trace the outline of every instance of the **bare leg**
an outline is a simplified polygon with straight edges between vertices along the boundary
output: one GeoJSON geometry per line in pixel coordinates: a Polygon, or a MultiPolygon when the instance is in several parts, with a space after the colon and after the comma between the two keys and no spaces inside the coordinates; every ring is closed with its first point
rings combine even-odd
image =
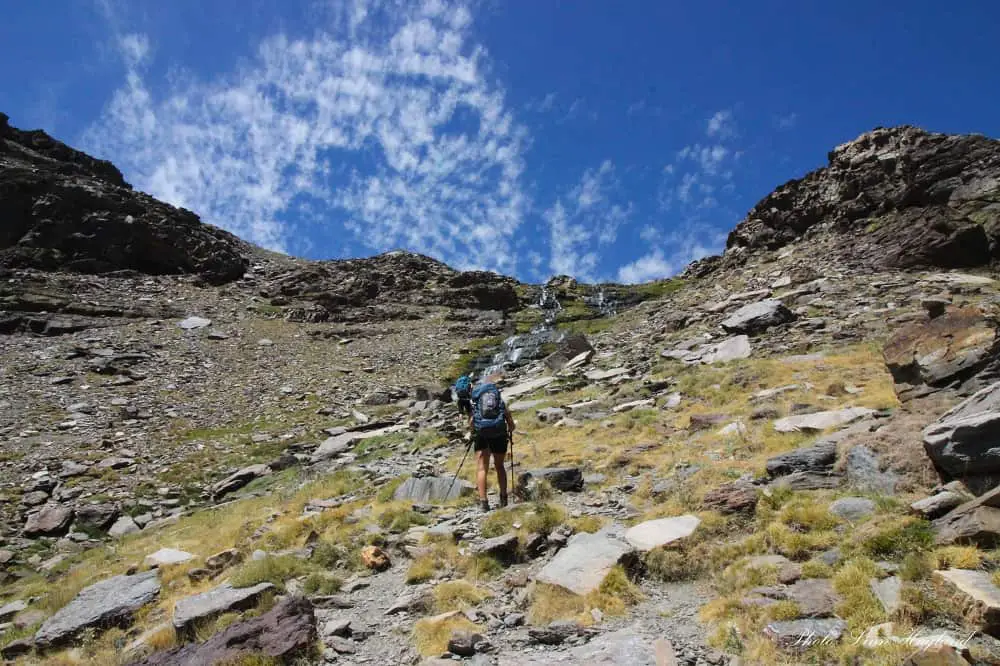
{"type": "Polygon", "coordinates": [[[506,501],[508,494],[507,475],[506,470],[504,465],[504,461],[506,454],[502,453],[493,453],[493,460],[496,471],[501,502],[501,506],[506,505],[506,501]]]}
{"type": "Polygon", "coordinates": [[[476,452],[477,462],[477,483],[479,497],[481,501],[487,501],[487,478],[489,463],[490,451],[486,449],[476,452]]]}

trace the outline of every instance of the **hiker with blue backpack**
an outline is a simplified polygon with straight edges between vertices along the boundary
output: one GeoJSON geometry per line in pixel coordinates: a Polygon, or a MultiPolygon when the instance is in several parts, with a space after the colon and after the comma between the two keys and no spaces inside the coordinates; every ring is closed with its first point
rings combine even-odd
{"type": "Polygon", "coordinates": [[[460,415],[472,415],[472,410],[471,395],[472,389],[471,380],[468,375],[462,375],[456,381],[453,387],[456,397],[460,415]]]}
{"type": "Polygon", "coordinates": [[[473,444],[477,460],[477,484],[480,503],[483,511],[488,512],[490,507],[487,495],[487,482],[490,460],[492,458],[497,475],[500,499],[499,507],[506,507],[508,503],[508,492],[507,477],[504,462],[515,425],[496,385],[492,383],[482,383],[471,392],[472,413],[468,422],[473,435],[473,444]]]}

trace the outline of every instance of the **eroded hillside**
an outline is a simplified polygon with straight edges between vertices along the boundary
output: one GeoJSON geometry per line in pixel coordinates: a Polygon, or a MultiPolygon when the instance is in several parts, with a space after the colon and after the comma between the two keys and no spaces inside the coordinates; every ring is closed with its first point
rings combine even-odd
{"type": "Polygon", "coordinates": [[[144,237],[178,238],[172,224],[200,223],[130,190],[115,169],[38,135],[4,125],[0,145],[0,206],[18,212],[16,229],[4,239],[0,293],[0,408],[4,657],[24,664],[369,663],[584,664],[999,663],[997,586],[996,411],[998,284],[993,274],[997,142],[980,137],[944,137],[909,128],[878,130],[833,151],[831,165],[766,197],[734,232],[725,256],[697,263],[677,279],[634,287],[581,285],[564,277],[536,287],[488,273],[460,273],[428,258],[404,253],[340,262],[307,262],[271,255],[202,225],[179,255],[196,258],[205,242],[222,243],[232,272],[210,258],[144,265],[145,246],[129,241],[115,251],[122,223],[149,227],[144,237]],[[520,492],[514,507],[481,514],[470,495],[471,461],[452,485],[466,442],[446,382],[465,369],[503,373],[502,388],[517,421],[512,455],[520,492]],[[88,192],[88,214],[68,217],[48,200],[75,201],[88,192]]]}

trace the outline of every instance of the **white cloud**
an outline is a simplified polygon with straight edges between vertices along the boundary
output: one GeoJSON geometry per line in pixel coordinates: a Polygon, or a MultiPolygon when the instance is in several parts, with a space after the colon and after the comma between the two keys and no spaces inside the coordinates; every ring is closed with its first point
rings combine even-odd
{"type": "Polygon", "coordinates": [[[663,253],[659,248],[633,262],[621,267],[618,272],[618,281],[627,284],[641,283],[672,276],[676,272],[675,265],[664,257],[663,253]]]}
{"type": "Polygon", "coordinates": [[[557,97],[556,93],[552,92],[548,92],[541,100],[534,99],[529,101],[525,106],[526,110],[530,112],[545,113],[551,111],[555,108],[557,97]]]}
{"type": "Polygon", "coordinates": [[[555,274],[566,274],[582,280],[594,280],[599,257],[595,250],[616,241],[619,228],[631,217],[634,209],[630,201],[626,205],[616,201],[620,188],[613,163],[606,159],[597,169],[587,169],[582,175],[579,183],[572,187],[565,196],[556,200],[542,215],[549,228],[550,261],[549,268],[555,274]]]}
{"type": "Polygon", "coordinates": [[[731,136],[735,133],[735,126],[733,122],[733,114],[731,110],[721,110],[714,113],[707,121],[706,132],[707,136],[712,137],[727,138],[731,136]]]}
{"type": "Polygon", "coordinates": [[[461,267],[475,266],[509,272],[516,269],[512,240],[529,204],[522,185],[527,134],[508,109],[504,91],[489,78],[486,51],[473,41],[470,10],[460,0],[424,0],[420,3],[358,0],[339,6],[311,38],[276,33],[259,44],[256,57],[237,73],[203,81],[186,72],[169,83],[147,80],[150,42],[136,34],[119,40],[127,76],[86,138],[87,148],[118,163],[139,188],[203,215],[204,219],[274,250],[298,246],[303,224],[323,224],[333,237],[344,227],[356,241],[376,251],[402,247],[438,256],[461,267]]]}

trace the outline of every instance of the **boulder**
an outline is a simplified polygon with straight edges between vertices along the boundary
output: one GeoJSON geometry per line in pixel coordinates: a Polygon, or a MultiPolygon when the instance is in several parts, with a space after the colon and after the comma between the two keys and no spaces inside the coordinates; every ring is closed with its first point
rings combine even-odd
{"type": "Polygon", "coordinates": [[[312,454],[311,459],[313,463],[321,462],[338,456],[348,451],[363,440],[404,431],[408,429],[407,425],[378,423],[373,425],[369,424],[365,426],[366,430],[353,429],[349,431],[334,434],[323,442],[319,446],[312,454]]]}
{"type": "Polygon", "coordinates": [[[378,572],[388,569],[391,565],[391,561],[386,553],[380,547],[373,545],[368,545],[363,548],[360,554],[362,562],[368,569],[378,572]]]}
{"type": "Polygon", "coordinates": [[[512,562],[516,557],[519,540],[517,534],[513,533],[503,535],[488,539],[480,543],[473,545],[471,549],[472,553],[476,555],[487,555],[495,558],[502,562],[512,562]]]}
{"type": "Polygon", "coordinates": [[[573,536],[562,550],[539,571],[535,578],[537,582],[557,586],[579,595],[585,595],[599,588],[610,570],[619,563],[626,563],[633,558],[634,547],[612,535],[608,528],[593,534],[580,533],[573,536]]]}
{"type": "Polygon", "coordinates": [[[924,448],[941,475],[947,480],[960,478],[975,493],[981,493],[1000,484],[1000,381],[979,391],[946,413],[923,431],[924,448]]]}
{"type": "Polygon", "coordinates": [[[393,499],[399,501],[424,502],[439,502],[457,499],[464,496],[469,496],[475,492],[475,487],[466,481],[460,479],[453,483],[453,477],[434,476],[426,477],[410,477],[397,487],[393,495],[393,499]]]}
{"type": "Polygon", "coordinates": [[[120,514],[118,506],[108,503],[86,504],[77,507],[75,517],[75,526],[77,531],[105,531],[112,526],[120,514]]]}
{"type": "Polygon", "coordinates": [[[454,630],[448,642],[447,648],[449,652],[456,655],[466,657],[474,656],[477,652],[477,647],[487,641],[481,634],[465,630],[454,630]]]}
{"type": "Polygon", "coordinates": [[[689,515],[645,521],[625,531],[625,540],[638,550],[645,552],[688,538],[694,533],[701,521],[696,516],[689,515]]]}
{"type": "Polygon", "coordinates": [[[770,328],[793,321],[796,317],[779,299],[768,299],[747,305],[740,308],[720,324],[728,333],[749,334],[758,334],[770,328]]]}
{"type": "Polygon", "coordinates": [[[1000,544],[1000,486],[979,497],[963,504],[941,517],[934,520],[932,525],[936,535],[936,543],[941,545],[950,544],[975,544],[985,548],[993,548],[1000,544]]]}
{"type": "Polygon", "coordinates": [[[777,488],[788,489],[796,491],[809,490],[832,489],[839,487],[843,481],[843,477],[835,474],[810,472],[795,472],[776,478],[768,484],[768,488],[777,488]]]}
{"type": "Polygon", "coordinates": [[[530,496],[530,487],[541,481],[547,482],[557,490],[567,492],[578,492],[584,488],[584,479],[581,470],[576,467],[559,467],[557,468],[543,468],[527,471],[521,474],[518,479],[518,488],[524,496],[530,496]]]}
{"type": "Polygon", "coordinates": [[[113,525],[108,529],[108,534],[113,537],[119,537],[140,531],[140,527],[131,516],[126,515],[117,519],[113,525]]]}
{"type": "Polygon", "coordinates": [[[24,599],[20,599],[4,604],[0,609],[0,623],[5,623],[12,619],[14,616],[28,608],[28,604],[24,599]]]}
{"type": "Polygon", "coordinates": [[[174,606],[173,624],[176,630],[181,633],[188,632],[196,623],[214,618],[226,612],[244,610],[256,605],[263,594],[275,588],[271,583],[263,583],[245,588],[235,588],[227,582],[206,592],[180,599],[174,606]]]}
{"type": "Polygon", "coordinates": [[[45,620],[34,636],[35,643],[42,647],[56,646],[69,642],[85,629],[93,627],[104,627],[122,624],[130,620],[133,613],[156,598],[160,590],[160,584],[155,570],[130,576],[120,575],[101,581],[81,590],[67,605],[45,620]]]}
{"type": "Polygon", "coordinates": [[[58,504],[48,504],[29,516],[25,524],[23,533],[25,537],[54,536],[61,536],[67,532],[74,517],[75,513],[72,508],[58,504]]]}
{"type": "Polygon", "coordinates": [[[229,476],[215,484],[211,487],[211,491],[214,497],[218,498],[240,489],[255,479],[271,474],[271,470],[269,466],[265,464],[255,464],[243,468],[233,473],[229,476]]]}
{"type": "Polygon", "coordinates": [[[725,514],[744,513],[751,513],[755,510],[759,496],[758,488],[746,483],[735,482],[729,484],[725,484],[707,493],[703,499],[703,503],[707,509],[713,509],[725,514]]]}
{"type": "Polygon", "coordinates": [[[991,573],[979,570],[950,569],[933,571],[933,581],[946,594],[950,595],[964,609],[963,618],[981,630],[994,636],[1000,635],[1000,589],[993,583],[991,573]]]}
{"type": "Polygon", "coordinates": [[[138,662],[133,662],[133,666],[205,666],[223,663],[233,663],[240,657],[248,654],[261,655],[278,660],[282,663],[290,663],[299,657],[306,657],[314,649],[317,639],[316,620],[313,609],[308,600],[300,597],[288,597],[281,600],[269,611],[258,617],[234,623],[202,643],[194,643],[152,655],[138,662]]]}
{"type": "Polygon", "coordinates": [[[678,348],[671,350],[665,350],[661,352],[661,357],[677,359],[689,364],[710,364],[723,363],[735,360],[749,358],[752,351],[749,337],[745,335],[740,335],[725,339],[720,342],[702,345],[695,350],[678,348]]]}
{"type": "Polygon", "coordinates": [[[836,410],[824,411],[807,414],[789,416],[775,421],[773,425],[777,432],[786,433],[805,431],[821,431],[848,424],[861,418],[874,414],[876,410],[860,407],[853,407],[836,410]]]}
{"type": "Polygon", "coordinates": [[[822,441],[811,446],[803,447],[772,457],[766,461],[766,471],[772,477],[784,476],[796,472],[828,472],[832,470],[837,458],[837,446],[835,442],[822,441]]]}

